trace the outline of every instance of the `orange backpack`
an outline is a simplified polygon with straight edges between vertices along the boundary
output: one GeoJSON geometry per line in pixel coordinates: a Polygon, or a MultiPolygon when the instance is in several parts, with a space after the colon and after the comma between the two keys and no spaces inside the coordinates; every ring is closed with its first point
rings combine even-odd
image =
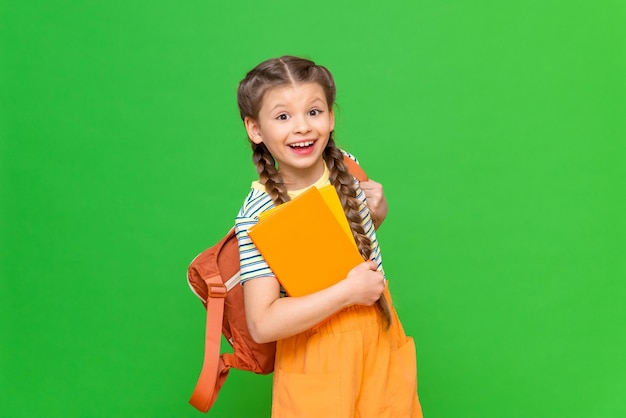
{"type": "MultiPolygon", "coordinates": [[[[243,289],[239,279],[240,262],[238,244],[234,229],[234,227],[216,244],[205,250],[192,260],[187,271],[187,280],[192,290],[202,301],[206,309],[206,325],[204,359],[201,372],[189,402],[197,409],[206,413],[215,402],[219,391],[224,383],[231,367],[261,374],[272,373],[274,366],[275,342],[262,344],[255,343],[248,330],[245,313],[243,289]],[[233,348],[233,353],[220,354],[221,335],[222,333],[233,348]]],[[[360,181],[366,181],[367,177],[365,173],[355,161],[344,155],[344,162],[352,175],[360,181]]]]}

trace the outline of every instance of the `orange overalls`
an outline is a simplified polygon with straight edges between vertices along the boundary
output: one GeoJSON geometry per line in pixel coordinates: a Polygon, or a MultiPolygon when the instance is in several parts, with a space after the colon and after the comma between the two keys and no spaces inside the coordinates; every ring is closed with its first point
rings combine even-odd
{"type": "MultiPolygon", "coordinates": [[[[381,317],[376,307],[352,306],[336,314],[318,326],[297,335],[278,341],[273,386],[272,418],[422,418],[422,413],[417,394],[416,356],[413,339],[406,336],[394,308],[392,311],[392,322],[389,330],[384,330],[381,317]]],[[[391,303],[390,293],[385,289],[387,300],[391,303]]]]}

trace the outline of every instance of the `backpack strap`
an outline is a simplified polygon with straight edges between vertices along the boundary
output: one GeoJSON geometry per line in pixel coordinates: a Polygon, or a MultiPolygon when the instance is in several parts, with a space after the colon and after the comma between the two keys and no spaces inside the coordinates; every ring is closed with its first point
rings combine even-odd
{"type": "Polygon", "coordinates": [[[343,160],[347,167],[349,172],[354,177],[360,181],[368,181],[368,176],[358,163],[347,155],[344,154],[343,160]]]}
{"type": "Polygon", "coordinates": [[[226,365],[223,358],[220,355],[221,333],[223,315],[224,311],[224,304],[227,293],[226,287],[223,283],[219,273],[205,279],[208,289],[206,308],[207,315],[206,320],[205,343],[204,358],[201,373],[189,402],[196,408],[203,412],[207,412],[216,401],[218,393],[226,378],[230,369],[230,365],[226,365]]]}

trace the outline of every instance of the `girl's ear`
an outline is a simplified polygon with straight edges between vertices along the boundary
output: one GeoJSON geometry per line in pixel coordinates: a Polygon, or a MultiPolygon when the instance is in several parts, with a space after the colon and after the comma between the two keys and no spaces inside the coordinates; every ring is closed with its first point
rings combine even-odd
{"type": "Polygon", "coordinates": [[[330,112],[330,130],[331,132],[334,131],[335,122],[334,113],[334,109],[330,109],[329,114],[330,112]]]}
{"type": "Polygon", "coordinates": [[[250,140],[255,144],[259,144],[263,142],[261,136],[259,126],[257,121],[249,117],[244,117],[244,124],[250,140]]]}

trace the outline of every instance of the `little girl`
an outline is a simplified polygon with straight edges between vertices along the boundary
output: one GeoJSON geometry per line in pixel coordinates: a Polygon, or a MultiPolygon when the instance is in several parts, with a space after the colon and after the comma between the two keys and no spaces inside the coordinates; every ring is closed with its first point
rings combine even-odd
{"type": "Polygon", "coordinates": [[[248,73],[238,87],[238,105],[253,151],[253,158],[259,177],[248,194],[236,219],[236,229],[240,252],[241,281],[244,286],[246,317],[251,334],[257,342],[277,341],[277,347],[273,388],[272,418],[352,418],[398,418],[422,416],[417,391],[415,347],[412,338],[407,337],[391,304],[391,297],[387,289],[375,227],[380,225],[386,214],[382,189],[369,183],[367,188],[375,203],[373,214],[359,183],[349,173],[343,161],[344,152],[337,148],[333,139],[335,86],[332,76],[326,68],[306,59],[287,56],[263,62],[248,73]],[[352,269],[345,279],[328,288],[303,297],[284,297],[279,283],[248,235],[248,229],[257,222],[260,213],[290,200],[311,186],[320,187],[331,183],[337,190],[354,237],[364,261],[352,269]]]}

